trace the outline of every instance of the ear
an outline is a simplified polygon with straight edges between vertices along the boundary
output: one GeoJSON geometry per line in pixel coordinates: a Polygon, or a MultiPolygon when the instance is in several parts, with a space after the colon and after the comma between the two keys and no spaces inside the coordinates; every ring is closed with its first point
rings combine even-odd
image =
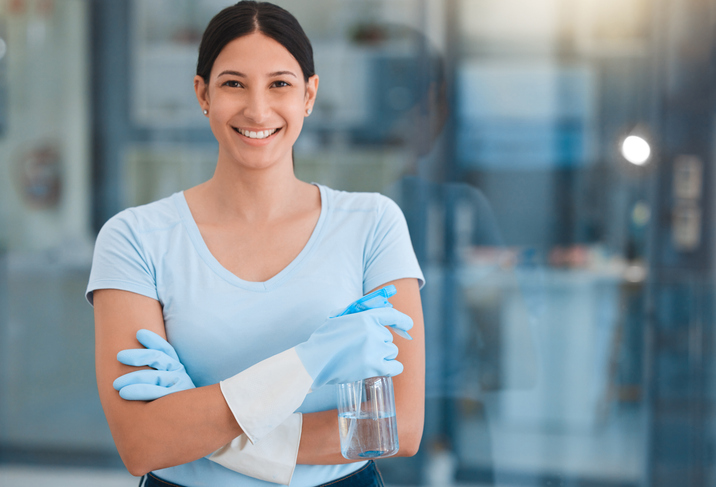
{"type": "Polygon", "coordinates": [[[319,83],[319,79],[318,75],[312,75],[308,80],[306,85],[305,106],[305,111],[312,109],[315,103],[319,83]]]}
{"type": "Polygon", "coordinates": [[[208,87],[203,77],[197,75],[194,79],[194,87],[196,96],[202,110],[208,110],[210,104],[209,102],[208,87]]]}

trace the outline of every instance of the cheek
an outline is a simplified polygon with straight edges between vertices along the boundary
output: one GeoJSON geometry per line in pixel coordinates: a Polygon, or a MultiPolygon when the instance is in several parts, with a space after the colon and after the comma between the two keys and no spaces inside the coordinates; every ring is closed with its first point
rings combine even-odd
{"type": "Polygon", "coordinates": [[[303,111],[296,110],[292,112],[290,120],[290,127],[291,125],[290,131],[296,139],[301,132],[303,126],[304,120],[303,111]]]}
{"type": "Polygon", "coordinates": [[[216,118],[224,118],[233,113],[235,114],[237,109],[241,106],[240,99],[237,97],[225,96],[219,95],[214,97],[211,104],[211,109],[216,118]]]}
{"type": "Polygon", "coordinates": [[[213,103],[210,109],[209,118],[211,128],[215,133],[219,130],[225,130],[228,122],[232,117],[236,115],[237,109],[237,105],[227,100],[219,103],[213,103]]]}
{"type": "Polygon", "coordinates": [[[303,123],[304,115],[304,108],[302,107],[296,107],[291,110],[291,116],[295,123],[297,122],[302,124],[303,123]]]}
{"type": "Polygon", "coordinates": [[[286,104],[286,115],[290,117],[293,122],[302,125],[305,113],[305,103],[303,97],[295,97],[291,102],[286,104]]]}

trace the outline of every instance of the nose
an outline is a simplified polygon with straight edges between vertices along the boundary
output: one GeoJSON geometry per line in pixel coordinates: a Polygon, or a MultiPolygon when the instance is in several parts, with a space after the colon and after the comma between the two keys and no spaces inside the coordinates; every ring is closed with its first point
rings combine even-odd
{"type": "Polygon", "coordinates": [[[248,97],[246,106],[244,110],[244,116],[254,122],[259,124],[266,120],[270,113],[270,105],[268,95],[261,90],[252,90],[248,97]]]}

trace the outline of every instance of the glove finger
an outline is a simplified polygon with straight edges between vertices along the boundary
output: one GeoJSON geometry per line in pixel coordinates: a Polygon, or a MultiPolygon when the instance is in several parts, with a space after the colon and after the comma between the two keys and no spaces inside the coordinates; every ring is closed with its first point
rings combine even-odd
{"type": "Polygon", "coordinates": [[[384,308],[369,311],[374,314],[377,320],[381,325],[389,327],[398,334],[408,339],[413,339],[406,332],[413,327],[413,320],[407,315],[397,310],[390,308],[384,308]]]}
{"type": "Polygon", "coordinates": [[[397,334],[403,338],[407,339],[408,340],[412,340],[412,336],[409,335],[407,331],[405,331],[392,325],[389,327],[397,334]]]}
{"type": "Polygon", "coordinates": [[[147,329],[141,329],[137,331],[136,336],[137,340],[144,346],[149,349],[160,350],[175,360],[179,361],[178,355],[173,347],[163,338],[157,334],[147,329]]]}
{"type": "Polygon", "coordinates": [[[165,387],[146,384],[133,384],[123,387],[119,392],[120,397],[126,400],[141,400],[148,401],[156,399],[172,393],[173,391],[165,387]]]}
{"type": "Polygon", "coordinates": [[[401,362],[394,360],[385,361],[383,365],[383,371],[382,375],[390,377],[396,376],[403,372],[404,368],[401,362]]]}
{"type": "Polygon", "coordinates": [[[367,323],[368,327],[366,329],[367,337],[369,337],[369,341],[375,345],[379,349],[381,343],[392,344],[394,338],[386,326],[384,326],[379,323],[367,323]]]}
{"type": "Polygon", "coordinates": [[[383,359],[386,360],[394,360],[398,356],[399,350],[397,346],[392,343],[388,343],[390,344],[386,344],[386,346],[384,350],[383,359]]]}
{"type": "Polygon", "coordinates": [[[178,374],[173,371],[169,372],[165,371],[151,370],[140,370],[122,375],[113,382],[113,387],[117,390],[119,390],[126,386],[138,384],[153,385],[163,387],[168,387],[175,384],[178,379],[178,374]]]}
{"type": "Polygon", "coordinates": [[[126,365],[135,366],[149,366],[155,369],[167,371],[178,370],[182,367],[181,363],[161,351],[150,349],[130,349],[121,351],[117,355],[117,360],[126,365]]]}
{"type": "Polygon", "coordinates": [[[398,362],[395,360],[398,355],[398,347],[392,343],[385,343],[380,346],[365,351],[363,355],[364,365],[365,369],[373,371],[373,375],[366,375],[366,377],[384,375],[383,372],[388,371],[395,371],[395,365],[390,362],[398,362]]]}

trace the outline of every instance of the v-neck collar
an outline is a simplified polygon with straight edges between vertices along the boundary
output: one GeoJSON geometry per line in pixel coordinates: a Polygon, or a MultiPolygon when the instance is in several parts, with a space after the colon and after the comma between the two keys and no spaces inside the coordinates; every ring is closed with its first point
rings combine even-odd
{"type": "Polygon", "coordinates": [[[224,267],[214,256],[210,251],[203,238],[190,210],[183,191],[174,194],[172,198],[177,209],[180,217],[196,250],[204,262],[218,275],[231,284],[247,290],[258,291],[268,291],[278,286],[294,272],[311,252],[319,238],[328,210],[328,193],[323,185],[312,183],[319,188],[321,203],[321,211],[317,222],[307,243],[298,255],[285,267],[278,273],[266,281],[249,281],[242,279],[224,267]]]}

